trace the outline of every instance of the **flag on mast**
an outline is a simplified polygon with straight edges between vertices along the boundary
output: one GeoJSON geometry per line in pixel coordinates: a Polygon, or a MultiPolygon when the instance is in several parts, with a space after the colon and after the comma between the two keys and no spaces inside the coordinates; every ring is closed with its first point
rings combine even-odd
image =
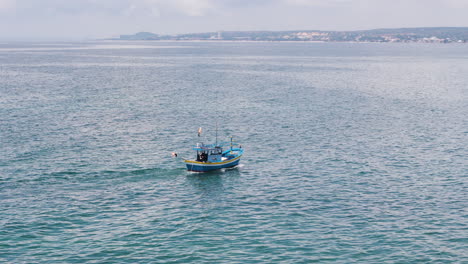
{"type": "Polygon", "coordinates": [[[198,137],[200,137],[202,132],[202,127],[199,127],[198,132],[198,137]]]}

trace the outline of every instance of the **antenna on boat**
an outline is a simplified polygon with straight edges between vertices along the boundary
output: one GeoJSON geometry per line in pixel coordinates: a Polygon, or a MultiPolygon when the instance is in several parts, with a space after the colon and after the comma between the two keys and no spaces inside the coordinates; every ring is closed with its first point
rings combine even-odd
{"type": "Polygon", "coordinates": [[[216,138],[215,146],[218,146],[218,122],[216,119],[216,131],[215,136],[216,134],[215,138],[216,138]]]}
{"type": "MultiPolygon", "coordinates": [[[[219,146],[218,145],[218,124],[219,110],[218,113],[216,116],[215,134],[215,139],[216,139],[215,143],[215,147],[219,146]]],[[[215,102],[218,103],[218,91],[216,91],[215,94],[215,102]]]]}

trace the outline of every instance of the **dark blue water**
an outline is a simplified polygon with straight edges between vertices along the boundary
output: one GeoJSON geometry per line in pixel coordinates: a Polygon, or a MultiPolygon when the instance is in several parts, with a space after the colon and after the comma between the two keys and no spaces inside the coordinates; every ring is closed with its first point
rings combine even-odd
{"type": "Polygon", "coordinates": [[[393,263],[468,263],[468,45],[308,43],[89,42],[85,43],[56,43],[0,44],[0,263],[393,263]],[[224,141],[231,134],[246,150],[239,168],[205,174],[187,173],[181,161],[172,159],[170,153],[176,151],[183,157],[191,157],[190,147],[197,141],[196,130],[203,126],[205,142],[213,141],[216,119],[220,125],[219,134],[224,141]]]}

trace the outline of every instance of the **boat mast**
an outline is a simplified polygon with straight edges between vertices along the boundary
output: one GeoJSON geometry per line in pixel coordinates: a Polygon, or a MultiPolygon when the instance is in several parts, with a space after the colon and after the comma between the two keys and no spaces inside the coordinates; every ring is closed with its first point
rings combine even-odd
{"type": "Polygon", "coordinates": [[[215,138],[216,136],[216,141],[215,146],[218,146],[218,122],[216,119],[216,131],[215,136],[216,134],[215,138]]]}
{"type": "MultiPolygon", "coordinates": [[[[215,143],[215,147],[219,146],[218,145],[218,123],[219,111],[217,111],[216,120],[216,127],[215,131],[216,129],[215,136],[216,140],[215,143]]],[[[216,91],[215,94],[215,102],[218,103],[218,91],[216,91]]]]}

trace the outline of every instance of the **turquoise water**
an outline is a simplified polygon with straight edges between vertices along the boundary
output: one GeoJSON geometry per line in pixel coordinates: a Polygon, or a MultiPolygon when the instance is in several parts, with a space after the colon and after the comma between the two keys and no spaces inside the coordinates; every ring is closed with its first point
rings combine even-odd
{"type": "Polygon", "coordinates": [[[58,43],[0,44],[0,263],[411,263],[468,263],[468,77],[468,45],[307,43],[89,42],[83,43],[58,43]],[[170,153],[176,151],[183,157],[191,157],[190,146],[196,142],[198,126],[204,128],[203,141],[213,141],[215,120],[220,124],[219,134],[223,140],[232,134],[246,151],[239,168],[205,174],[187,173],[181,161],[172,159],[170,153]]]}

